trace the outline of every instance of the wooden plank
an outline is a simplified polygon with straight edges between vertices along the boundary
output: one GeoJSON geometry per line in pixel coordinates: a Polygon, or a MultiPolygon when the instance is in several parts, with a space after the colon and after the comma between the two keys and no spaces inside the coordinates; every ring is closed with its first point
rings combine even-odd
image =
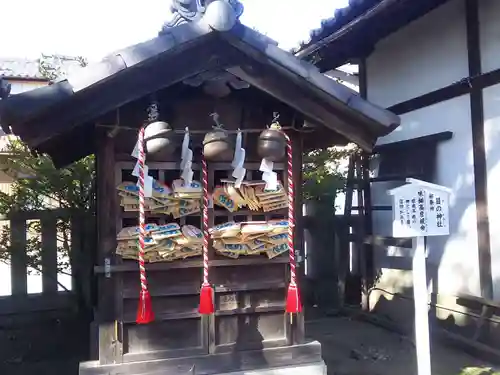
{"type": "Polygon", "coordinates": [[[162,320],[158,318],[153,322],[146,325],[128,324],[124,324],[124,333],[127,353],[124,357],[124,361],[130,361],[132,356],[135,360],[144,360],[139,357],[144,356],[150,359],[176,358],[181,350],[183,355],[192,356],[203,354],[207,355],[207,350],[203,343],[203,323],[198,313],[197,308],[188,313],[180,313],[170,316],[166,315],[164,316],[170,319],[162,320]]]}
{"type": "Polygon", "coordinates": [[[496,308],[496,309],[500,309],[500,302],[496,301],[495,301],[481,297],[468,294],[460,293],[457,295],[457,299],[460,299],[472,301],[482,305],[484,305],[496,308]]]}
{"type": "Polygon", "coordinates": [[[47,218],[51,218],[55,217],[62,218],[68,218],[71,214],[71,210],[63,208],[56,208],[58,209],[45,210],[41,210],[19,211],[13,212],[7,215],[0,215],[0,219],[5,221],[10,220],[43,220],[47,218]]]}
{"type": "Polygon", "coordinates": [[[374,246],[388,247],[389,246],[407,248],[412,248],[412,238],[396,238],[373,235],[365,237],[365,243],[368,243],[374,246]]]}
{"type": "Polygon", "coordinates": [[[95,245],[92,240],[92,236],[89,232],[89,223],[95,224],[92,214],[88,213],[83,214],[75,212],[70,218],[71,234],[71,243],[70,258],[72,281],[72,290],[78,299],[79,307],[83,309],[91,309],[93,301],[93,285],[95,282],[93,275],[92,268],[96,260],[95,245]]]}
{"type": "MultiPolygon", "coordinates": [[[[189,358],[195,356],[200,356],[206,354],[204,348],[189,348],[185,349],[159,350],[137,353],[128,353],[124,354],[124,363],[143,362],[155,361],[160,360],[180,358],[189,358]]],[[[154,372],[159,375],[164,375],[163,371],[154,372]]],[[[186,364],[186,368],[189,368],[190,364],[186,364]]],[[[181,370],[180,373],[182,375],[184,370],[181,370]]],[[[199,373],[190,372],[196,375],[199,373]]],[[[191,369],[195,368],[191,364],[191,369]]],[[[147,375],[151,374],[148,371],[147,375]]],[[[175,375],[179,374],[179,373],[175,373],[175,375]]]]}
{"type": "MultiPolygon", "coordinates": [[[[220,259],[209,261],[210,267],[230,267],[235,265],[250,266],[272,264],[287,264],[289,260],[287,255],[269,259],[262,257],[248,257],[236,260],[230,259],[220,259]]],[[[146,267],[146,271],[160,271],[176,269],[191,268],[202,268],[202,260],[182,260],[184,261],[162,262],[147,264],[146,267]]],[[[119,265],[111,265],[110,270],[111,273],[120,272],[127,272],[138,271],[137,263],[134,261],[127,261],[119,265]]],[[[98,274],[104,273],[104,266],[99,265],[94,267],[94,272],[98,274]]]]}
{"type": "Polygon", "coordinates": [[[57,255],[58,250],[57,245],[57,218],[53,216],[42,219],[41,224],[42,248],[41,262],[42,266],[42,277],[43,293],[56,293],[58,290],[57,276],[58,278],[58,259],[57,255]]]}
{"type": "MultiPolygon", "coordinates": [[[[98,259],[99,265],[104,266],[105,260],[109,259],[112,264],[116,263],[114,253],[116,247],[116,215],[117,203],[114,173],[115,168],[114,147],[114,139],[110,137],[104,132],[98,132],[97,137],[98,144],[96,158],[97,182],[97,227],[98,259]]],[[[116,321],[117,315],[116,296],[116,282],[113,278],[101,277],[99,281],[98,302],[97,302],[99,325],[99,360],[102,365],[121,362],[121,356],[120,343],[118,342],[116,321]]]]}
{"type": "MultiPolygon", "coordinates": [[[[373,226],[372,211],[370,208],[372,205],[370,175],[370,155],[367,153],[362,153],[362,170],[364,186],[363,195],[363,204],[365,208],[364,225],[365,232],[364,233],[364,238],[373,235],[373,226]]],[[[367,283],[371,286],[374,281],[375,277],[373,246],[365,241],[363,242],[363,248],[366,264],[366,271],[367,283]]]]}
{"type": "MultiPolygon", "coordinates": [[[[288,339],[275,339],[273,340],[268,340],[261,342],[256,341],[252,342],[248,342],[245,347],[245,350],[263,350],[284,347],[288,345],[288,339]]],[[[237,343],[229,343],[231,344],[218,345],[216,348],[216,354],[234,353],[239,350],[239,346],[242,346],[237,343]]]]}
{"type": "Polygon", "coordinates": [[[11,290],[13,296],[26,295],[27,293],[27,261],[26,246],[27,224],[24,219],[16,219],[10,221],[11,231],[11,250],[12,248],[11,257],[11,290]]]}
{"type": "Polygon", "coordinates": [[[214,375],[227,372],[248,371],[259,369],[302,365],[322,362],[321,351],[321,345],[318,341],[301,345],[257,350],[242,351],[206,356],[202,356],[151,361],[137,361],[121,365],[99,366],[98,362],[80,363],[80,375],[122,375],[143,374],[151,372],[160,371],[165,375],[179,375],[179,370],[191,369],[195,365],[196,375],[214,375]]]}
{"type": "MultiPolygon", "coordinates": [[[[352,216],[352,204],[354,188],[352,183],[354,179],[355,165],[354,154],[349,157],[346,188],[345,197],[345,201],[343,218],[343,222],[339,222],[340,230],[340,245],[336,250],[335,254],[336,262],[335,260],[337,277],[338,301],[339,307],[343,307],[345,303],[347,275],[349,271],[350,232],[352,216]]],[[[359,221],[358,216],[354,220],[359,221]]]]}
{"type": "Polygon", "coordinates": [[[406,140],[388,143],[380,145],[374,147],[373,152],[374,154],[379,153],[385,153],[417,147],[427,147],[430,145],[434,145],[440,142],[446,141],[452,139],[454,133],[450,131],[444,131],[446,132],[441,132],[414,138],[406,140]]]}
{"type": "Polygon", "coordinates": [[[0,315],[19,314],[23,314],[33,312],[38,312],[54,310],[69,309],[74,303],[74,298],[70,292],[60,292],[56,294],[46,295],[36,294],[38,295],[25,295],[0,297],[0,315]]]}
{"type": "MultiPolygon", "coordinates": [[[[362,186],[357,185],[357,198],[358,208],[357,206],[358,215],[364,219],[356,226],[353,228],[355,239],[355,250],[358,255],[357,271],[361,279],[361,288],[360,292],[361,296],[361,306],[363,310],[368,311],[368,296],[367,273],[367,250],[363,240],[367,234],[365,232],[367,223],[366,220],[366,212],[371,210],[370,206],[365,206],[365,191],[370,189],[369,182],[367,187],[364,183],[362,186]]],[[[356,153],[355,158],[355,179],[359,179],[365,181],[365,172],[364,174],[362,155],[356,153]]]]}
{"type": "MultiPolygon", "coordinates": [[[[198,312],[198,309],[194,309],[189,311],[174,313],[167,313],[160,310],[159,312],[155,312],[155,322],[174,320],[180,320],[198,318],[201,316],[198,312]]],[[[124,315],[123,320],[122,318],[122,323],[127,324],[134,324],[136,320],[136,316],[135,312],[133,313],[124,315]]],[[[144,339],[147,340],[147,338],[144,339]]]]}
{"type": "MultiPolygon", "coordinates": [[[[263,281],[265,282],[256,281],[258,282],[244,283],[238,283],[221,285],[217,285],[217,293],[230,292],[252,291],[259,290],[267,290],[284,289],[288,285],[284,282],[277,282],[273,281],[271,282],[263,281]]],[[[200,283],[196,282],[191,285],[176,285],[168,286],[158,290],[151,292],[152,296],[157,297],[179,296],[186,295],[197,295],[200,291],[200,283]]],[[[125,288],[123,295],[123,299],[137,299],[138,294],[135,289],[131,289],[125,288]]]]}
{"type": "MultiPolygon", "coordinates": [[[[492,262],[488,205],[488,171],[484,124],[485,120],[484,114],[483,91],[476,86],[471,86],[470,97],[470,104],[473,164],[476,214],[479,269],[479,278],[482,298],[493,299],[494,295],[492,269],[492,262]]],[[[465,0],[466,14],[467,46],[468,55],[469,77],[481,76],[482,70],[481,61],[479,5],[478,0],[465,0]]]]}
{"type": "Polygon", "coordinates": [[[286,304],[284,303],[275,304],[261,307],[248,307],[238,308],[230,310],[220,311],[221,310],[216,311],[215,316],[239,315],[243,315],[260,313],[275,312],[282,312],[285,310],[286,304]]]}

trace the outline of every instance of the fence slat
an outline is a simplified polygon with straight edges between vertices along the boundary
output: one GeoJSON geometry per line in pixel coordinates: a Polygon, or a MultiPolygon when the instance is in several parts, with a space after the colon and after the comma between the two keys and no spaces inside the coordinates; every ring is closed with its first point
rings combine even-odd
{"type": "Polygon", "coordinates": [[[57,216],[47,216],[41,220],[42,252],[41,251],[42,274],[43,293],[53,293],[58,291],[58,287],[57,278],[58,274],[57,243],[57,216]]]}
{"type": "Polygon", "coordinates": [[[26,238],[27,225],[25,219],[13,219],[10,224],[11,226],[11,244],[13,250],[11,254],[11,285],[12,295],[27,295],[27,267],[26,238]]]}

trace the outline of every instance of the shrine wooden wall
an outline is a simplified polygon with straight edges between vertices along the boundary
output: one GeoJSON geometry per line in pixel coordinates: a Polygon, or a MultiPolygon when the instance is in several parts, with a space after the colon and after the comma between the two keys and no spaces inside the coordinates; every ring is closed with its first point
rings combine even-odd
{"type": "MultiPolygon", "coordinates": [[[[106,364],[231,352],[285,346],[303,342],[303,316],[291,321],[285,310],[285,295],[289,279],[288,252],[271,260],[264,256],[248,256],[232,259],[219,255],[210,247],[210,282],[215,285],[215,297],[216,313],[212,316],[200,316],[198,312],[199,292],[202,280],[202,257],[146,265],[156,321],[147,325],[136,325],[135,321],[139,292],[139,276],[137,262],[114,255],[117,231],[124,226],[138,225],[138,213],[122,211],[118,204],[116,186],[122,181],[136,181],[131,173],[136,161],[129,156],[136,141],[137,131],[123,129],[114,137],[109,136],[109,128],[98,128],[100,143],[97,159],[98,171],[98,222],[100,263],[95,269],[100,279],[98,315],[99,335],[99,359],[101,364],[106,364]],[[111,261],[110,274],[105,275],[105,258],[111,261]]],[[[264,129],[272,120],[272,113],[233,99],[195,99],[182,101],[169,109],[171,125],[176,129],[210,130],[213,124],[210,113],[217,112],[226,129],[264,129]]],[[[239,221],[265,220],[287,217],[287,210],[266,213],[241,210],[233,213],[216,206],[208,209],[210,226],[232,220],[239,221]]],[[[179,160],[177,151],[170,160],[148,159],[147,164],[154,178],[168,183],[180,177],[179,160]]],[[[243,145],[246,149],[247,179],[261,179],[260,160],[256,154],[256,140],[259,132],[243,134],[243,145]]],[[[208,163],[209,191],[223,178],[230,176],[232,169],[229,163],[208,163]]],[[[300,197],[302,145],[300,135],[292,131],[291,136],[294,142],[294,152],[296,197],[300,197]]],[[[203,134],[191,134],[191,145],[194,155],[193,166],[195,180],[199,180],[200,159],[203,134]]],[[[191,224],[201,228],[201,214],[186,216],[176,221],[180,224],[191,224]]],[[[146,222],[165,223],[175,221],[169,217],[146,214],[146,222]]],[[[296,249],[300,251],[302,243],[301,219],[297,219],[296,249]]],[[[301,202],[296,198],[296,212],[300,212],[301,202]]],[[[282,170],[285,164],[277,164],[274,170],[282,170]]],[[[182,142],[182,133],[177,137],[179,148],[182,142]]]]}

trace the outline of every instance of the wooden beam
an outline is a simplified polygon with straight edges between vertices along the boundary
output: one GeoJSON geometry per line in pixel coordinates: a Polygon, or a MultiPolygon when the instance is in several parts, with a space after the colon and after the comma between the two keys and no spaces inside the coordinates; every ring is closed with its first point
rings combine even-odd
{"type": "MultiPolygon", "coordinates": [[[[487,179],[488,175],[484,134],[484,119],[483,96],[482,88],[478,87],[472,86],[470,93],[470,100],[471,122],[472,130],[474,183],[476,198],[476,210],[478,241],[479,271],[481,294],[483,298],[493,299],[493,282],[491,270],[491,251],[489,221],[488,212],[487,179]]],[[[466,0],[466,13],[467,43],[469,70],[470,77],[481,75],[481,59],[479,25],[479,6],[477,0],[466,0]]]]}
{"type": "MultiPolygon", "coordinates": [[[[115,168],[114,139],[108,136],[106,131],[99,131],[97,135],[97,150],[96,159],[97,181],[97,233],[98,263],[103,267],[107,259],[112,265],[116,262],[114,253],[116,248],[116,217],[117,203],[114,172],[115,168]]],[[[103,276],[99,279],[97,313],[99,328],[99,359],[101,364],[105,365],[120,362],[121,354],[115,327],[117,317],[116,294],[116,278],[103,276]]]]}
{"type": "Polygon", "coordinates": [[[137,361],[120,365],[110,366],[100,366],[95,362],[80,363],[80,375],[125,375],[153,373],[161,371],[163,375],[176,375],[183,374],[194,366],[196,374],[214,374],[236,372],[245,372],[260,369],[298,366],[302,365],[322,363],[321,350],[321,344],[315,341],[307,344],[276,348],[243,351],[213,355],[150,361],[137,361]]]}
{"type": "Polygon", "coordinates": [[[27,260],[26,245],[27,241],[26,237],[27,233],[27,225],[25,219],[12,219],[10,224],[12,244],[11,263],[11,291],[13,296],[27,295],[27,260]]]}
{"type": "Polygon", "coordinates": [[[243,42],[235,38],[227,37],[231,44],[236,47],[232,50],[228,50],[225,54],[233,61],[238,61],[238,65],[225,70],[254,86],[260,90],[283,102],[312,121],[322,125],[344,136],[357,144],[362,148],[369,151],[373,148],[373,137],[369,127],[373,125],[375,129],[381,125],[368,117],[351,108],[347,109],[346,104],[339,100],[332,100],[331,96],[310,82],[273,61],[259,51],[251,48],[243,42]]]}
{"type": "Polygon", "coordinates": [[[418,147],[424,147],[437,144],[437,143],[449,140],[453,138],[453,132],[449,131],[446,131],[433,134],[409,139],[401,141],[393,142],[376,146],[373,150],[373,153],[386,153],[391,152],[418,147]]]}
{"type": "MultiPolygon", "coordinates": [[[[212,267],[250,266],[273,264],[285,264],[289,262],[289,259],[285,254],[272,259],[260,258],[236,259],[225,259],[209,260],[209,266],[212,267]]],[[[189,260],[166,262],[162,262],[146,264],[146,271],[162,271],[187,268],[202,268],[202,260],[194,259],[193,260],[189,260]]],[[[138,272],[137,261],[124,261],[123,264],[111,265],[110,269],[110,273],[129,272],[138,272]]],[[[104,265],[98,265],[94,267],[94,272],[97,274],[101,274],[105,272],[104,265]]]]}
{"type": "Polygon", "coordinates": [[[42,265],[42,275],[43,293],[57,293],[58,289],[57,277],[58,275],[58,261],[57,257],[58,253],[57,238],[57,217],[54,216],[41,220],[42,252],[42,257],[41,261],[42,265]]]}
{"type": "Polygon", "coordinates": [[[500,83],[500,69],[497,69],[484,74],[480,73],[474,76],[469,73],[469,77],[466,77],[450,85],[422,95],[396,104],[387,108],[387,109],[396,114],[400,115],[433,105],[445,101],[470,93],[474,90],[480,90],[500,83]]]}

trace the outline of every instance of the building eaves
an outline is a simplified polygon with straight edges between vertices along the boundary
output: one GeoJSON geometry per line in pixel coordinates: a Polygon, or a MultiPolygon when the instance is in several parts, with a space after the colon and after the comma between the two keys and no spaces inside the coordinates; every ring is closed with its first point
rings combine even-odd
{"type": "Polygon", "coordinates": [[[310,40],[303,42],[293,53],[298,57],[312,62],[322,71],[329,70],[344,64],[349,61],[353,61],[370,55],[378,42],[450,0],[349,0],[349,6],[337,10],[332,18],[324,20],[321,28],[311,32],[310,40]]]}

